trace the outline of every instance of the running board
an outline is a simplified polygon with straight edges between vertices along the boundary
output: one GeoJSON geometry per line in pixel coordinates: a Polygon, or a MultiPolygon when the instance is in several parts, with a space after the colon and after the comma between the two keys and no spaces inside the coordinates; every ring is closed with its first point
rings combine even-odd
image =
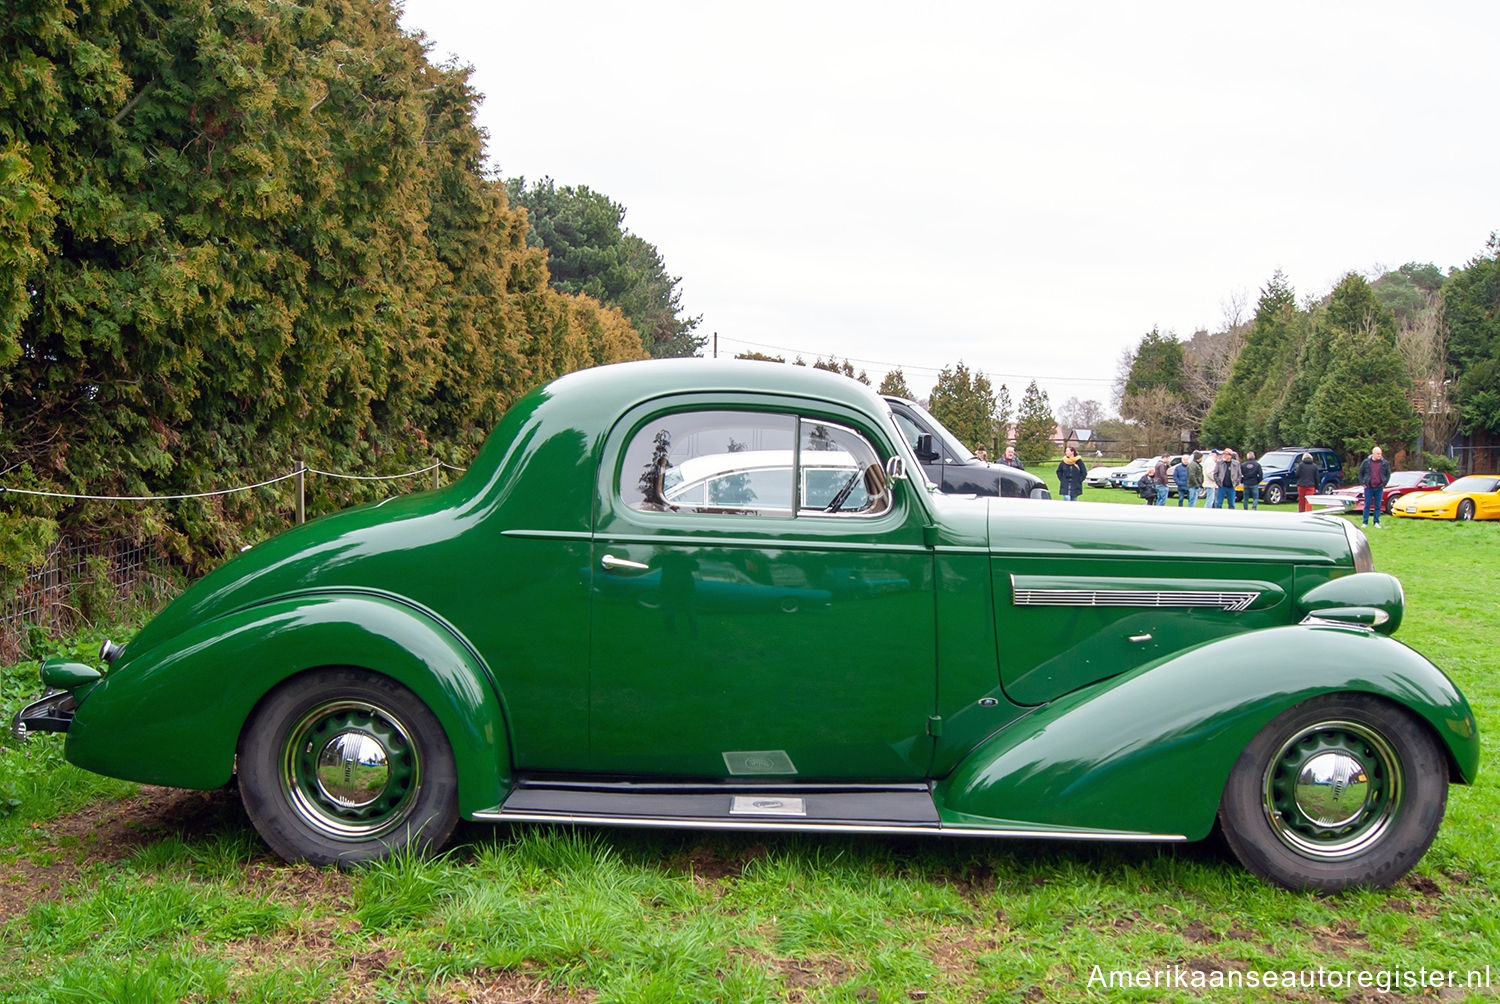
{"type": "Polygon", "coordinates": [[[812,832],[855,832],[868,834],[1056,838],[1109,841],[1184,841],[1183,835],[1019,824],[997,820],[995,827],[943,825],[927,784],[896,785],[761,786],[620,782],[522,781],[499,808],[473,813],[472,819],[485,822],[537,822],[625,827],[812,832]]]}

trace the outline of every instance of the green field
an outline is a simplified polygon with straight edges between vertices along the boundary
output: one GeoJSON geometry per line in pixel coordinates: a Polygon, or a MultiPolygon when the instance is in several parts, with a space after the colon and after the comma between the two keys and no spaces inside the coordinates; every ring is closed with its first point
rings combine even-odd
{"type": "MultiPolygon", "coordinates": [[[[1452,789],[1446,823],[1417,870],[1391,890],[1322,898],[1269,888],[1242,871],[1215,842],[1184,847],[630,832],[470,826],[440,861],[401,859],[351,874],[283,865],[265,852],[231,792],[181,793],[100,780],[63,764],[56,736],[0,749],[0,1001],[831,1001],[1488,1000],[1500,993],[1500,850],[1494,827],[1500,801],[1493,741],[1477,786],[1452,789]]],[[[1493,674],[1500,638],[1496,607],[1500,525],[1419,523],[1391,519],[1370,536],[1378,568],[1401,577],[1409,611],[1397,637],[1437,661],[1467,693],[1484,730],[1500,719],[1500,685],[1493,674]]],[[[36,689],[33,665],[4,668],[0,692],[7,716],[36,689]]],[[[1127,492],[1088,491],[1086,499],[1140,504],[1127,492]]],[[[84,636],[69,645],[87,652],[98,639],[84,636]]]]}

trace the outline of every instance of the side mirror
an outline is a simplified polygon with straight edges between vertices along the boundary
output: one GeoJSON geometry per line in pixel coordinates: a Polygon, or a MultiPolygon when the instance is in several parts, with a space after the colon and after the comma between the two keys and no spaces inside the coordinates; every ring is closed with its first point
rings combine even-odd
{"type": "Polygon", "coordinates": [[[885,475],[891,480],[907,480],[907,475],[905,471],[904,458],[897,455],[889,458],[886,463],[885,468],[885,475]]]}

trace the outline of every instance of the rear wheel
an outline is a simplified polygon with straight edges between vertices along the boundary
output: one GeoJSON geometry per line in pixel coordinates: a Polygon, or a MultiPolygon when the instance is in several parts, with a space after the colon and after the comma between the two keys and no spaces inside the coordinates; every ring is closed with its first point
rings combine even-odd
{"type": "Polygon", "coordinates": [[[1331,892],[1353,887],[1389,887],[1413,867],[1434,840],[1447,800],[1447,763],[1427,726],[1402,707],[1368,694],[1342,694],[1314,698],[1284,712],[1259,732],[1236,761],[1222,797],[1219,815],[1226,840],[1245,867],[1262,878],[1291,889],[1331,892]]]}
{"type": "Polygon", "coordinates": [[[1283,486],[1277,483],[1272,483],[1265,488],[1264,493],[1264,499],[1268,505],[1276,505],[1281,504],[1284,500],[1285,495],[1283,486]]]}
{"type": "Polygon", "coordinates": [[[1473,520],[1475,513],[1475,505],[1473,501],[1469,499],[1463,499],[1459,504],[1457,508],[1456,517],[1458,520],[1467,521],[1473,520]]]}
{"type": "Polygon", "coordinates": [[[241,737],[238,752],[240,791],[248,816],[269,847],[283,859],[323,865],[345,864],[382,857],[399,848],[437,849],[449,838],[457,822],[456,771],[451,749],[436,717],[411,691],[393,680],[362,669],[321,670],[291,679],[273,691],[260,703],[241,737]]]}

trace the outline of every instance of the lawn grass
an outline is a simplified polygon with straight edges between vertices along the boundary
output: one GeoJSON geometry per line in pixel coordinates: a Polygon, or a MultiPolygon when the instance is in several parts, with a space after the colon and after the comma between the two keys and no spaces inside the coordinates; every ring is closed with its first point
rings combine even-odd
{"type": "MultiPolygon", "coordinates": [[[[1214,844],[1174,846],[756,835],[468,826],[453,851],[436,861],[403,857],[350,874],[281,864],[266,853],[230,792],[180,795],[102,781],[62,763],[55,736],[0,751],[0,917],[0,1001],[206,1001],[835,1001],[1485,1000],[1500,987],[1500,854],[1493,834],[1499,799],[1494,744],[1487,746],[1479,784],[1453,789],[1439,838],[1412,875],[1390,890],[1322,897],[1284,892],[1253,880],[1214,844]],[[1324,986],[1193,988],[1192,983],[1272,971],[1319,974],[1324,986]],[[1423,970],[1486,971],[1492,987],[1471,992],[1399,986],[1423,970]],[[1159,972],[1163,985],[1122,989],[1102,984],[1111,970],[1159,972]],[[1398,982],[1396,994],[1342,985],[1362,974],[1398,982]]],[[[1470,697],[1483,729],[1500,719],[1492,653],[1500,649],[1494,569],[1500,564],[1500,524],[1441,524],[1389,519],[1370,536],[1377,567],[1403,579],[1409,612],[1397,636],[1441,665],[1470,697]]],[[[5,668],[0,691],[9,710],[34,689],[34,666],[5,668]]]]}

